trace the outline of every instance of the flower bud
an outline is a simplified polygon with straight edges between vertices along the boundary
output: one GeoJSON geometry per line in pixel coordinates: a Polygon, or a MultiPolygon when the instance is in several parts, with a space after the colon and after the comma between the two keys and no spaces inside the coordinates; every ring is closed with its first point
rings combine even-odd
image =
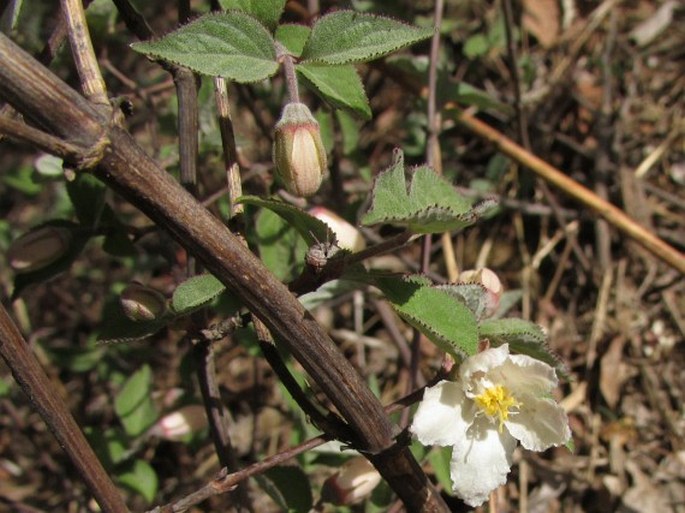
{"type": "Polygon", "coordinates": [[[338,505],[350,505],[358,503],[368,496],[381,481],[381,475],[366,458],[360,456],[349,460],[342,465],[339,472],[328,478],[325,482],[322,489],[322,499],[327,502],[338,505]]]}
{"type": "Polygon", "coordinates": [[[496,273],[488,268],[482,268],[477,270],[467,270],[462,272],[459,277],[459,281],[466,283],[477,283],[483,286],[486,290],[487,295],[486,299],[487,303],[485,313],[485,317],[491,317],[498,309],[501,296],[503,292],[503,286],[496,273]]]}
{"type": "Polygon", "coordinates": [[[125,315],[130,319],[134,321],[151,321],[160,317],[166,311],[166,300],[160,292],[136,282],[132,282],[120,293],[120,304],[125,315]]]}
{"type": "Polygon", "coordinates": [[[179,441],[183,440],[205,428],[208,424],[206,414],[203,406],[199,405],[188,405],[179,409],[160,418],[150,431],[152,435],[171,441],[179,441]]]}
{"type": "Polygon", "coordinates": [[[349,250],[353,252],[360,251],[365,248],[365,241],[360,231],[351,224],[333,212],[323,207],[314,207],[308,211],[313,216],[327,224],[336,236],[336,243],[340,248],[349,250]]]}
{"type": "Polygon", "coordinates": [[[319,125],[307,106],[302,103],[287,103],[284,108],[280,119],[275,126],[275,137],[273,149],[273,158],[277,173],[290,193],[304,197],[313,195],[319,188],[327,165],[326,152],[321,139],[319,125]]]}
{"type": "Polygon", "coordinates": [[[71,241],[71,232],[64,227],[50,226],[44,226],[27,233],[15,240],[10,246],[7,253],[7,257],[10,267],[18,273],[28,273],[45,267],[61,258],[68,251],[71,241]]]}

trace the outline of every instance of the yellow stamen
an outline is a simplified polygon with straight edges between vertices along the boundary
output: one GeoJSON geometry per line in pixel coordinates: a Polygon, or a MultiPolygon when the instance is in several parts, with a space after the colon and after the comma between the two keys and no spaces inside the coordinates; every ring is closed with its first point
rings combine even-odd
{"type": "Polygon", "coordinates": [[[503,424],[508,418],[510,412],[510,408],[517,408],[520,404],[511,394],[508,389],[501,385],[498,385],[487,389],[481,394],[475,398],[475,402],[480,409],[487,415],[492,418],[498,417],[499,423],[499,431],[502,432],[503,424]]]}

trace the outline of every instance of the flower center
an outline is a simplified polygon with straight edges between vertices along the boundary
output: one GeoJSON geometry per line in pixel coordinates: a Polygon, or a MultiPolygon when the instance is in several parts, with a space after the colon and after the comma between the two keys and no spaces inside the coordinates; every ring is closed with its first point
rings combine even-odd
{"type": "Polygon", "coordinates": [[[499,431],[501,432],[503,428],[503,424],[508,418],[510,412],[510,408],[517,408],[520,404],[511,394],[507,388],[501,385],[497,385],[486,389],[482,394],[475,397],[475,402],[480,409],[487,415],[492,418],[497,418],[499,422],[499,431]]]}

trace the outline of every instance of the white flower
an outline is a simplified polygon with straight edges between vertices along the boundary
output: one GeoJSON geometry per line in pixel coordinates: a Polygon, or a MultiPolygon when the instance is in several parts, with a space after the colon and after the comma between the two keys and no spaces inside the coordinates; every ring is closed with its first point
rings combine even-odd
{"type": "Polygon", "coordinates": [[[567,417],[562,408],[551,398],[550,393],[558,382],[554,369],[547,364],[525,355],[510,355],[508,345],[488,349],[465,360],[460,367],[458,381],[442,381],[426,390],[415,416],[411,430],[423,445],[452,446],[451,475],[454,493],[471,506],[479,506],[487,499],[490,492],[505,482],[512,463],[512,454],[519,440],[525,449],[539,451],[568,442],[571,435],[567,417]]]}

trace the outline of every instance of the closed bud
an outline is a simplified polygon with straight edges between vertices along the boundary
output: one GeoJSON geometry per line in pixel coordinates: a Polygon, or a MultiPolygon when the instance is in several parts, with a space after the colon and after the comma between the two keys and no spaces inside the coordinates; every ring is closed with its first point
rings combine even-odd
{"type": "Polygon", "coordinates": [[[322,499],[327,502],[338,505],[351,505],[359,503],[367,497],[381,481],[381,475],[366,458],[360,456],[351,459],[344,463],[338,472],[326,480],[322,489],[322,499]]]}
{"type": "Polygon", "coordinates": [[[152,435],[171,441],[181,441],[186,439],[205,428],[208,424],[206,414],[203,406],[199,405],[187,405],[160,418],[150,431],[152,435]]]}
{"type": "Polygon", "coordinates": [[[10,267],[18,273],[28,273],[45,267],[61,258],[68,251],[71,241],[71,233],[67,228],[52,226],[45,226],[29,232],[14,241],[8,249],[7,256],[10,267]]]}
{"type": "Polygon", "coordinates": [[[166,311],[166,300],[160,292],[136,282],[133,282],[124,289],[120,295],[120,304],[125,315],[130,319],[134,321],[151,321],[159,318],[166,311]]]}
{"type": "Polygon", "coordinates": [[[308,212],[313,216],[327,224],[336,236],[336,243],[340,248],[349,250],[353,252],[360,251],[365,248],[365,241],[360,231],[351,224],[333,212],[323,207],[314,207],[308,212]]]}
{"type": "Polygon", "coordinates": [[[273,159],[275,164],[276,172],[290,193],[304,197],[313,195],[319,188],[327,167],[327,157],[321,138],[319,125],[307,106],[302,103],[297,102],[286,104],[284,108],[280,119],[275,126],[275,137],[273,149],[273,159]]]}
{"type": "Polygon", "coordinates": [[[501,296],[503,292],[503,286],[496,273],[488,268],[483,268],[476,270],[467,270],[462,272],[459,277],[459,281],[466,283],[477,283],[481,285],[486,289],[487,295],[487,305],[485,315],[487,317],[492,316],[498,309],[501,296]]]}

